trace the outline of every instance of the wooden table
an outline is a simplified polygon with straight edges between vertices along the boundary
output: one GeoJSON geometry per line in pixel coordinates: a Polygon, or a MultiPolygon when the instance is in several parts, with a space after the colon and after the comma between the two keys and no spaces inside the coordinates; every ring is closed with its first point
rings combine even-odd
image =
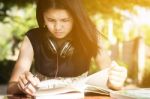
{"type": "MultiPolygon", "coordinates": [[[[0,94],[0,99],[35,99],[33,97],[19,96],[8,96],[5,94],[6,95],[0,94]]],[[[84,99],[112,99],[108,96],[96,95],[90,95],[92,96],[88,95],[88,96],[85,95],[84,99]]]]}
{"type": "MultiPolygon", "coordinates": [[[[16,96],[12,97],[11,95],[11,98],[8,98],[6,92],[7,86],[5,85],[0,85],[0,99],[8,99],[6,98],[11,99],[31,99],[33,98],[29,98],[22,96],[16,96]]],[[[85,98],[83,99],[112,99],[108,96],[96,95],[85,95],[85,98]]]]}
{"type": "MultiPolygon", "coordinates": [[[[14,97],[10,96],[12,97],[7,96],[9,97],[1,95],[0,94],[0,99],[34,99],[30,97],[28,97],[30,98],[21,96],[17,97],[19,96],[12,96],[14,97]]],[[[83,99],[112,99],[108,96],[85,96],[85,98],[83,99]]]]}

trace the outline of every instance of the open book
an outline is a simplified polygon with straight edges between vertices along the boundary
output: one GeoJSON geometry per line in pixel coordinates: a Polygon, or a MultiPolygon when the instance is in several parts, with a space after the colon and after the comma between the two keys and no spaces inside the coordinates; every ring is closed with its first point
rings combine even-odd
{"type": "Polygon", "coordinates": [[[118,91],[114,91],[110,93],[111,98],[114,99],[150,99],[150,88],[136,88],[134,89],[126,89],[118,91]]]}
{"type": "Polygon", "coordinates": [[[40,83],[39,88],[36,93],[35,96],[36,99],[40,99],[44,97],[44,99],[46,99],[46,97],[50,98],[54,98],[56,99],[62,97],[60,98],[67,99],[83,99],[84,97],[84,93],[90,92],[91,93],[95,93],[105,95],[109,95],[110,91],[113,91],[109,89],[106,84],[107,84],[108,76],[108,69],[104,69],[91,75],[81,79],[77,80],[76,80],[72,82],[68,79],[66,80],[62,80],[54,79],[43,81],[40,83]]]}

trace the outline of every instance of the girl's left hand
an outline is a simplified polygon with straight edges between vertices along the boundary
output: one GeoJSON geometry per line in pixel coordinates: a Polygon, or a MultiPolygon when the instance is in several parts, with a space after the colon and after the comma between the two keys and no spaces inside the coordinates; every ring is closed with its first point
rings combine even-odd
{"type": "Polygon", "coordinates": [[[115,90],[120,90],[124,85],[124,83],[127,77],[127,69],[124,67],[120,66],[115,62],[113,61],[111,65],[112,65],[109,72],[107,86],[112,89],[115,90]]]}

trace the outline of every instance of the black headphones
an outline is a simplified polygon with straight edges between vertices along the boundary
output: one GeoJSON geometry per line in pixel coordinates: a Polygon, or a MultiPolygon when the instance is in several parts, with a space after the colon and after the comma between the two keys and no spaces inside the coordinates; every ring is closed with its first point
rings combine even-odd
{"type": "Polygon", "coordinates": [[[67,56],[71,56],[72,55],[74,51],[74,47],[71,45],[71,41],[68,41],[64,42],[60,48],[58,48],[58,46],[54,40],[50,38],[48,39],[49,43],[49,47],[52,53],[58,55],[63,58],[65,58],[67,56]]]}

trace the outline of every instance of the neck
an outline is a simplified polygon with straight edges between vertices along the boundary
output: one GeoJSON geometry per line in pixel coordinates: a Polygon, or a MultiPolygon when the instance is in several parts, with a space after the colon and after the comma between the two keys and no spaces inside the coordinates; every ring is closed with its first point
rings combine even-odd
{"type": "Polygon", "coordinates": [[[54,40],[57,44],[59,47],[65,42],[67,41],[71,41],[72,39],[71,34],[68,34],[66,37],[59,39],[55,37],[50,33],[48,33],[48,37],[49,37],[53,39],[54,39],[54,40]]]}

